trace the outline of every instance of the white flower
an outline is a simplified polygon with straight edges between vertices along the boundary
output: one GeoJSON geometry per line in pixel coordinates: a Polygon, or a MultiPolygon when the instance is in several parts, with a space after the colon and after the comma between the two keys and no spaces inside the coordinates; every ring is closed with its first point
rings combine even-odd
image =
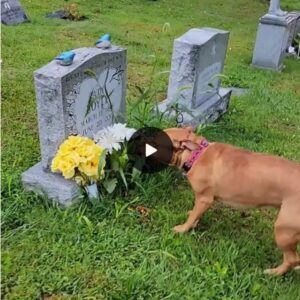
{"type": "Polygon", "coordinates": [[[120,150],[121,148],[121,143],[125,143],[124,142],[129,140],[136,130],[131,128],[126,128],[126,124],[118,123],[111,126],[103,129],[99,131],[94,135],[94,139],[96,143],[106,149],[110,154],[115,150],[120,150]]]}
{"type": "Polygon", "coordinates": [[[115,123],[111,128],[111,130],[116,137],[120,140],[120,142],[128,141],[131,137],[136,131],[136,130],[132,128],[128,128],[127,129],[126,124],[120,123],[115,123]]]}
{"type": "Polygon", "coordinates": [[[100,131],[95,135],[94,134],[94,139],[97,144],[105,149],[111,154],[113,151],[114,150],[120,150],[121,148],[121,146],[118,139],[117,139],[107,128],[100,131]]]}

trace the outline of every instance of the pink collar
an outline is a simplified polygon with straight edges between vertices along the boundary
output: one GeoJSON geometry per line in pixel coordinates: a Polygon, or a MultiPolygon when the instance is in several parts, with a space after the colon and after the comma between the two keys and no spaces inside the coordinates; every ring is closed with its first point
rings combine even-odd
{"type": "Polygon", "coordinates": [[[200,142],[199,147],[197,150],[193,150],[188,160],[184,163],[183,168],[185,172],[188,172],[192,167],[194,163],[206,149],[209,145],[209,142],[205,139],[204,139],[200,142]]]}

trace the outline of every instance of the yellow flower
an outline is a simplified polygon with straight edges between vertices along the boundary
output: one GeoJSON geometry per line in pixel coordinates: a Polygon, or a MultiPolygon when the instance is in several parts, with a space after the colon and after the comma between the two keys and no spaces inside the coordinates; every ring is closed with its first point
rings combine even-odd
{"type": "Polygon", "coordinates": [[[76,162],[71,158],[73,157],[61,156],[59,155],[55,157],[52,162],[51,167],[52,172],[56,172],[58,171],[62,172],[63,176],[67,179],[68,179],[72,178],[75,174],[76,162]]]}
{"type": "Polygon", "coordinates": [[[94,155],[94,150],[92,146],[86,146],[78,149],[78,153],[82,159],[82,161],[85,161],[92,158],[94,155]]]}
{"type": "Polygon", "coordinates": [[[87,184],[84,181],[83,176],[75,176],[76,171],[79,170],[83,174],[87,176],[92,180],[95,180],[99,178],[98,172],[99,156],[103,153],[104,149],[95,143],[90,139],[86,137],[78,136],[70,136],[67,140],[62,143],[58,150],[57,154],[54,158],[52,162],[51,169],[54,172],[60,171],[66,179],[74,178],[79,184],[87,184]]]}
{"type": "Polygon", "coordinates": [[[97,158],[95,158],[79,165],[79,171],[83,172],[86,175],[90,177],[92,176],[96,176],[98,179],[98,167],[99,159],[97,158]]]}
{"type": "Polygon", "coordinates": [[[60,168],[59,169],[61,158],[61,157],[57,155],[58,156],[54,157],[53,161],[52,159],[51,170],[53,172],[57,172],[60,168]]]}
{"type": "Polygon", "coordinates": [[[80,155],[76,152],[70,152],[70,153],[63,157],[63,159],[64,159],[68,161],[72,164],[75,166],[73,167],[78,167],[79,163],[80,165],[81,159],[80,155]]]}
{"type": "Polygon", "coordinates": [[[67,179],[71,179],[75,174],[75,166],[71,161],[63,160],[62,159],[60,166],[60,170],[65,178],[67,179]]]}

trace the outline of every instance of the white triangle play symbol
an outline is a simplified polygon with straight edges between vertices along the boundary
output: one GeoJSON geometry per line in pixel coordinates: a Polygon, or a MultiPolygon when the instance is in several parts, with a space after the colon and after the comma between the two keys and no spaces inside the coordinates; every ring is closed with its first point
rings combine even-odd
{"type": "Polygon", "coordinates": [[[157,153],[157,149],[148,144],[145,144],[145,156],[147,157],[155,153],[156,151],[157,153]]]}

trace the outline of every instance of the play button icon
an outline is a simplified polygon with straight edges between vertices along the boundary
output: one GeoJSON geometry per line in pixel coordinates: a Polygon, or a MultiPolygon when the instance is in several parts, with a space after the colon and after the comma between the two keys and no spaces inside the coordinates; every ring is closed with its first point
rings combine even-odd
{"type": "Polygon", "coordinates": [[[153,127],[145,127],[136,131],[130,139],[128,143],[127,150],[129,159],[133,167],[138,169],[143,172],[151,173],[160,171],[168,166],[172,158],[173,154],[173,145],[171,140],[167,134],[163,130],[153,127]]]}
{"type": "Polygon", "coordinates": [[[145,144],[145,156],[148,157],[153,154],[157,152],[157,149],[148,144],[145,144]]]}

